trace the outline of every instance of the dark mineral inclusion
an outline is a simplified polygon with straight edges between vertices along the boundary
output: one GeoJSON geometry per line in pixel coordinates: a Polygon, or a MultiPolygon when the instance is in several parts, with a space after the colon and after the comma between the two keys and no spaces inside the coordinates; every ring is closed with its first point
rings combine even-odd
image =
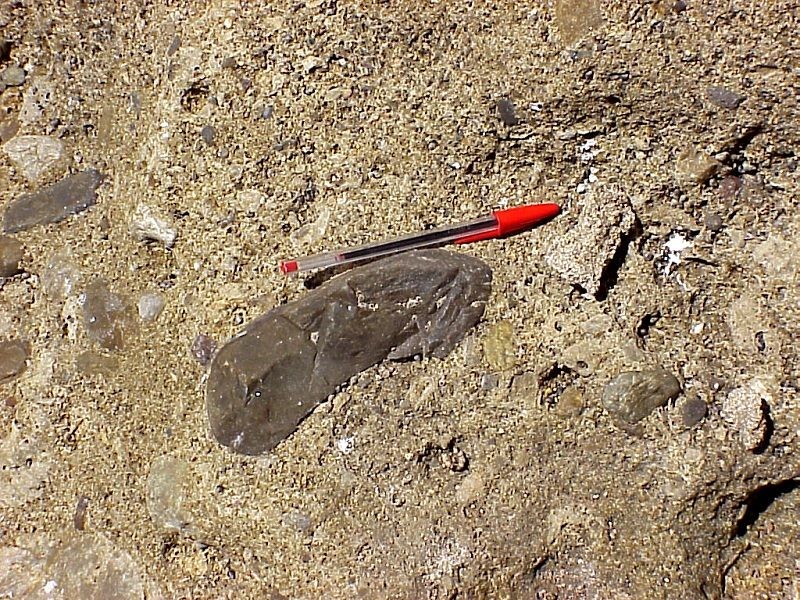
{"type": "Polygon", "coordinates": [[[239,453],[253,455],[269,451],[295,431],[301,421],[320,403],[351,377],[386,358],[401,359],[416,355],[444,357],[481,318],[491,289],[491,269],[479,259],[436,249],[401,254],[354,269],[331,280],[297,301],[275,308],[252,322],[217,353],[211,365],[206,393],[207,410],[212,432],[219,442],[239,453]]]}

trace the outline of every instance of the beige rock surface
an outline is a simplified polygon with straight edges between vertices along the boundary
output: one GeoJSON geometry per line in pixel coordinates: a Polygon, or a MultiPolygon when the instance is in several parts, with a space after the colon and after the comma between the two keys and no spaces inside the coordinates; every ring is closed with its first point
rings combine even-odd
{"type": "Polygon", "coordinates": [[[555,2],[475,3],[211,0],[169,4],[139,0],[123,3],[0,3],[0,67],[23,67],[25,81],[0,91],[0,140],[43,135],[63,143],[65,160],[33,183],[0,151],[0,208],[68,173],[96,168],[106,176],[93,207],[69,219],[14,234],[25,247],[24,272],[6,279],[0,291],[0,341],[23,338],[32,348],[26,371],[0,389],[0,594],[69,598],[101,597],[112,588],[145,598],[743,598],[795,596],[800,468],[796,341],[800,335],[797,277],[800,122],[796,2],[555,2]],[[213,442],[202,406],[206,372],[189,351],[199,333],[222,343],[259,314],[302,295],[321,278],[283,278],[277,261],[471,218],[498,208],[542,200],[561,203],[563,215],[533,232],[460,248],[494,267],[494,288],[482,325],[448,358],[380,364],[360,374],[307,418],[296,433],[265,457],[238,457],[213,442]],[[680,412],[684,396],[624,430],[600,406],[603,385],[624,370],[640,370],[662,365],[708,407],[706,418],[687,428],[680,412]],[[84,327],[81,298],[97,277],[131,303],[126,317],[136,321],[135,299],[156,289],[165,302],[158,319],[126,329],[122,348],[100,348],[84,327]],[[721,412],[725,399],[758,376],[771,383],[767,443],[752,453],[721,412]],[[130,222],[142,203],[178,233],[173,245],[141,243],[130,234],[130,222]],[[491,366],[483,357],[484,338],[503,321],[514,330],[514,360],[491,366]],[[179,467],[175,499],[154,465],[163,456],[179,467]],[[736,91],[744,100],[726,101],[711,88],[736,91]]]}

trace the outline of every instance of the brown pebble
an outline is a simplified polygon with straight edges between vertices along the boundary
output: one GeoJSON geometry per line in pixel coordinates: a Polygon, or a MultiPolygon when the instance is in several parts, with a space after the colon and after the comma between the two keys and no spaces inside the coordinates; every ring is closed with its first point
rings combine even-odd
{"type": "Polygon", "coordinates": [[[89,504],[89,498],[85,496],[81,496],[78,500],[76,506],[73,519],[73,524],[76,530],[83,531],[85,528],[86,515],[89,504]]]}
{"type": "Polygon", "coordinates": [[[0,383],[6,383],[22,373],[26,368],[28,359],[30,355],[30,347],[28,343],[20,340],[12,340],[8,341],[0,342],[0,383]]]}
{"type": "Polygon", "coordinates": [[[727,204],[731,204],[736,198],[742,188],[743,182],[741,178],[733,175],[725,176],[720,183],[718,189],[718,193],[721,199],[727,204]]]}
{"type": "Polygon", "coordinates": [[[20,265],[23,255],[23,246],[19,241],[10,236],[0,235],[0,277],[5,278],[11,277],[20,272],[20,265]]]}
{"type": "Polygon", "coordinates": [[[217,349],[217,343],[210,337],[203,334],[198,334],[195,339],[191,347],[191,354],[201,365],[205,366],[210,363],[217,349]]]}

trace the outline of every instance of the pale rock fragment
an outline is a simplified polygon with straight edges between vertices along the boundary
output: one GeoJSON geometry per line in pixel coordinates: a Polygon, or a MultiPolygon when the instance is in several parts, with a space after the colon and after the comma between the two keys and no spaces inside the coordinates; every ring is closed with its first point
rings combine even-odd
{"type": "Polygon", "coordinates": [[[769,388],[768,382],[760,378],[754,378],[746,384],[731,391],[723,401],[720,413],[724,422],[737,437],[746,450],[754,452],[761,451],[768,440],[769,423],[768,418],[770,403],[774,402],[772,394],[769,388]]]}
{"type": "Polygon", "coordinates": [[[130,227],[130,231],[135,238],[140,241],[156,241],[162,244],[167,248],[171,248],[174,244],[177,236],[177,233],[172,224],[166,217],[160,216],[150,207],[144,204],[139,204],[134,211],[130,227]]]}
{"type": "Polygon", "coordinates": [[[185,502],[190,488],[191,478],[191,466],[185,461],[171,456],[165,455],[156,458],[150,465],[150,470],[147,480],[147,492],[146,503],[152,519],[158,526],[167,529],[183,530],[191,523],[191,516],[186,509],[185,502]]]}
{"type": "Polygon", "coordinates": [[[37,135],[25,135],[14,137],[3,145],[3,149],[11,161],[20,171],[25,178],[30,181],[36,181],[61,162],[64,157],[65,149],[63,142],[57,138],[37,135]]]}
{"type": "Polygon", "coordinates": [[[615,271],[619,266],[615,261],[624,251],[633,235],[636,224],[636,218],[628,195],[618,186],[609,185],[592,189],[581,197],[582,204],[578,209],[577,222],[562,235],[557,237],[545,253],[544,262],[570,284],[579,286],[588,293],[600,298],[605,294],[613,283],[615,271]]]}

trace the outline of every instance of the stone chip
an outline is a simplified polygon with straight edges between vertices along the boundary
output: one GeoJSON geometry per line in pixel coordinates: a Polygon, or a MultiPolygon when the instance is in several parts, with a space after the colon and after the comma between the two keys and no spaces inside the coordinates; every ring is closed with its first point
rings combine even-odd
{"type": "Polygon", "coordinates": [[[299,300],[276,308],[255,320],[218,351],[211,365],[206,390],[207,413],[214,438],[239,453],[254,455],[269,451],[295,431],[302,420],[320,403],[351,377],[386,358],[401,359],[418,355],[444,357],[481,317],[491,290],[491,269],[478,259],[437,249],[399,254],[349,271],[329,281],[299,300]]]}

